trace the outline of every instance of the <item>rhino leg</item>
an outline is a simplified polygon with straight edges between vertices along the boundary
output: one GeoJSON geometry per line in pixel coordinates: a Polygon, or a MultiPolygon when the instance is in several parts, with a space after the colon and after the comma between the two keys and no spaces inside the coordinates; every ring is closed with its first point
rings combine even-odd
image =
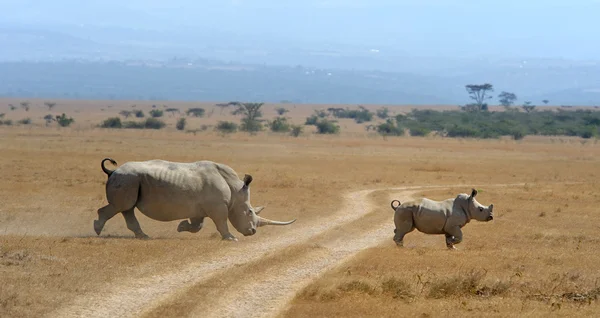
{"type": "Polygon", "coordinates": [[[127,225],[127,228],[133,232],[134,232],[136,238],[143,239],[147,239],[148,237],[142,230],[138,221],[134,213],[134,208],[132,208],[123,212],[122,213],[127,225]]]}
{"type": "Polygon", "coordinates": [[[396,227],[394,231],[395,234],[393,239],[396,244],[401,247],[403,246],[403,239],[405,235],[411,232],[415,229],[411,211],[401,210],[396,211],[394,218],[394,222],[396,227]]]}
{"type": "Polygon", "coordinates": [[[178,226],[177,231],[180,232],[187,231],[192,233],[196,233],[202,229],[203,225],[204,217],[200,217],[202,218],[191,218],[190,221],[186,220],[181,221],[179,225],[178,226]]]}
{"type": "Polygon", "coordinates": [[[454,227],[450,228],[445,235],[446,239],[446,244],[449,249],[455,249],[455,245],[461,243],[463,237],[462,230],[457,226],[454,227]]]}
{"type": "Polygon", "coordinates": [[[95,232],[96,232],[99,236],[105,225],[105,223],[119,212],[113,205],[109,204],[97,210],[98,216],[98,220],[94,220],[93,224],[95,232]]]}
{"type": "Polygon", "coordinates": [[[227,222],[228,218],[228,209],[226,205],[224,205],[216,209],[209,214],[209,216],[213,221],[218,231],[221,235],[223,240],[238,241],[238,239],[232,235],[229,231],[227,222]]]}

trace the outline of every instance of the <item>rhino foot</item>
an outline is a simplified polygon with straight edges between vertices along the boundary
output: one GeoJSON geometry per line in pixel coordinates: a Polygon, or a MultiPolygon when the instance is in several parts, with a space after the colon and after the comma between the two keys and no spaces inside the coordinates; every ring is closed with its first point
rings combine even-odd
{"type": "Polygon", "coordinates": [[[104,224],[98,220],[94,220],[93,223],[94,229],[97,235],[101,235],[100,234],[103,228],[104,224]]]}
{"type": "Polygon", "coordinates": [[[456,247],[453,245],[447,245],[447,248],[450,250],[456,250],[456,247]]]}
{"type": "Polygon", "coordinates": [[[224,236],[223,235],[222,240],[233,241],[238,241],[238,239],[232,235],[230,234],[224,236]]]}
{"type": "Polygon", "coordinates": [[[135,238],[138,239],[146,240],[149,239],[149,236],[143,233],[139,234],[135,234],[135,238]]]}

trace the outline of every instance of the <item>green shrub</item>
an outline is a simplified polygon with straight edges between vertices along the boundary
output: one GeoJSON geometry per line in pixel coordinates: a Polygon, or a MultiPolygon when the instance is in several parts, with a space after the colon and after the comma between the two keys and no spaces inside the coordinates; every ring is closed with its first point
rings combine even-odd
{"type": "Polygon", "coordinates": [[[135,116],[135,117],[140,118],[146,117],[145,116],[145,115],[143,111],[141,110],[134,110],[133,112],[135,116]]]}
{"type": "Polygon", "coordinates": [[[103,122],[100,127],[105,128],[122,128],[123,126],[121,121],[119,117],[112,117],[103,121],[103,122]]]}
{"type": "Polygon", "coordinates": [[[380,135],[387,136],[401,136],[405,133],[404,129],[400,127],[390,119],[389,119],[385,121],[387,122],[377,125],[376,130],[380,135]]]}
{"type": "Polygon", "coordinates": [[[13,125],[13,121],[9,119],[9,120],[0,121],[0,125],[4,125],[9,126],[13,125]]]}
{"type": "Polygon", "coordinates": [[[123,128],[132,129],[161,129],[167,125],[162,121],[158,119],[154,118],[148,118],[144,121],[138,122],[132,121],[128,121],[123,123],[123,128]]]}
{"type": "Polygon", "coordinates": [[[58,116],[56,116],[56,120],[61,127],[67,127],[71,125],[74,121],[74,119],[70,117],[67,117],[64,112],[62,115],[58,116]]]}
{"type": "Polygon", "coordinates": [[[241,123],[240,130],[253,133],[257,132],[262,130],[262,124],[260,120],[254,119],[254,120],[247,118],[242,118],[241,123]]]}
{"type": "Polygon", "coordinates": [[[426,136],[431,132],[428,128],[424,127],[412,127],[414,128],[410,128],[410,135],[413,136],[426,136]]]}
{"type": "MultiPolygon", "coordinates": [[[[163,116],[164,114],[164,112],[162,110],[158,109],[153,109],[148,113],[154,118],[158,118],[163,116]]],[[[155,106],[154,104],[153,106],[155,106]]]]}
{"type": "Polygon", "coordinates": [[[378,118],[379,117],[381,119],[387,119],[389,116],[389,109],[385,107],[384,107],[380,109],[379,108],[376,112],[378,118]]]}
{"type": "Polygon", "coordinates": [[[303,131],[303,126],[299,125],[292,125],[291,128],[291,135],[295,137],[298,137],[303,131]]]}
{"type": "Polygon", "coordinates": [[[368,122],[372,120],[374,114],[360,105],[358,110],[354,110],[339,108],[330,108],[328,109],[333,116],[337,118],[349,118],[354,119],[356,123],[368,122]]]}
{"type": "Polygon", "coordinates": [[[238,127],[239,126],[235,123],[227,121],[219,121],[214,129],[222,133],[233,133],[237,131],[238,127]]]}
{"type": "Polygon", "coordinates": [[[449,137],[475,137],[479,136],[479,131],[476,129],[470,126],[462,125],[455,124],[454,126],[450,128],[447,132],[449,137]]]}
{"type": "Polygon", "coordinates": [[[316,123],[317,131],[320,134],[336,134],[339,132],[340,128],[335,122],[325,119],[321,119],[316,123]]]}
{"type": "Polygon", "coordinates": [[[158,119],[154,118],[147,118],[144,123],[144,128],[149,129],[161,129],[167,125],[162,121],[158,119]]]}
{"type": "Polygon", "coordinates": [[[177,121],[176,125],[176,129],[179,130],[184,130],[186,125],[186,120],[185,118],[181,118],[177,121]]]}
{"type": "Polygon", "coordinates": [[[31,124],[31,122],[32,122],[30,118],[25,118],[23,119],[22,119],[17,122],[18,124],[27,125],[31,124]]]}
{"type": "Polygon", "coordinates": [[[285,108],[281,107],[279,108],[277,108],[276,111],[278,114],[278,115],[282,116],[283,115],[287,112],[289,112],[289,110],[285,108]]]}
{"type": "Polygon", "coordinates": [[[126,122],[123,123],[123,128],[130,129],[144,129],[145,127],[145,122],[126,121],[126,122]]]}
{"type": "Polygon", "coordinates": [[[306,125],[317,125],[319,118],[318,116],[313,114],[309,117],[306,118],[305,126],[306,125]]]}
{"type": "Polygon", "coordinates": [[[276,117],[273,121],[269,123],[269,124],[271,131],[276,132],[286,132],[290,131],[290,125],[285,117],[276,117]]]}

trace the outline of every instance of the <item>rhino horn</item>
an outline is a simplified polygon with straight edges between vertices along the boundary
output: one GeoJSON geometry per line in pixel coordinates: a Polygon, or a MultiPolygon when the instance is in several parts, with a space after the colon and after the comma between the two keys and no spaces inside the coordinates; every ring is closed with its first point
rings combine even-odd
{"type": "Polygon", "coordinates": [[[297,220],[295,219],[286,222],[270,220],[262,217],[259,217],[259,219],[258,226],[271,225],[288,225],[295,222],[297,220]]]}

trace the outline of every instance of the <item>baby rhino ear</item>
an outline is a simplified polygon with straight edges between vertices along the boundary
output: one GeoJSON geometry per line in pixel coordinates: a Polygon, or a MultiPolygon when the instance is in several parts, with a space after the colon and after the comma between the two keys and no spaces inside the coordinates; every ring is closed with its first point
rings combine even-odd
{"type": "Polygon", "coordinates": [[[253,179],[251,175],[247,174],[245,174],[244,179],[244,187],[248,188],[253,179]]]}
{"type": "Polygon", "coordinates": [[[474,198],[477,194],[478,193],[476,189],[474,189],[473,187],[472,192],[469,198],[470,199],[474,198]]]}

